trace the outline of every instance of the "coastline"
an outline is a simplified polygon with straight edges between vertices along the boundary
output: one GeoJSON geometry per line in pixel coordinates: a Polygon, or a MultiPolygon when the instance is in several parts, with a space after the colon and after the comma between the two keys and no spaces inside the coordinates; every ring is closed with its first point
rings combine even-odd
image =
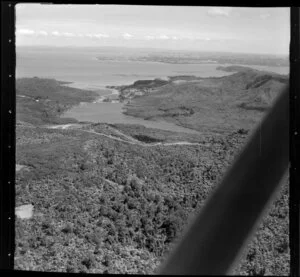
{"type": "MultiPolygon", "coordinates": [[[[195,128],[193,124],[187,124],[186,119],[181,117],[175,120],[173,114],[176,112],[185,116],[189,110],[183,110],[179,108],[176,110],[170,110],[170,116],[165,117],[160,109],[153,114],[150,110],[147,112],[138,108],[136,109],[131,104],[132,100],[141,96],[145,96],[150,95],[158,89],[166,85],[179,85],[183,83],[202,82],[211,77],[200,77],[188,74],[186,75],[177,75],[167,76],[167,80],[159,78],[157,78],[150,80],[137,80],[128,85],[91,85],[87,83],[70,82],[65,85],[73,88],[88,89],[98,94],[93,100],[80,102],[79,104],[68,107],[59,117],[61,118],[65,117],[74,119],[80,122],[80,114],[83,114],[82,118],[86,117],[91,119],[81,119],[84,121],[94,121],[107,119],[107,122],[115,121],[119,120],[123,122],[126,121],[122,116],[128,116],[137,120],[145,120],[149,122],[162,122],[171,123],[179,127],[199,132],[199,128],[195,128]],[[71,111],[68,116],[66,113],[76,106],[85,106],[71,111]],[[85,107],[89,104],[104,104],[99,106],[93,106],[85,107]],[[117,104],[118,102],[119,106],[109,106],[109,104],[117,104]],[[88,116],[84,115],[88,112],[88,116]],[[99,109],[104,110],[99,112],[99,109]],[[120,107],[121,105],[121,111],[119,111],[120,107]],[[107,105],[104,103],[110,103],[107,105]]],[[[232,66],[226,67],[220,66],[216,69],[220,71],[228,72],[228,75],[233,75],[240,71],[257,70],[252,67],[248,67],[236,65],[232,66]]],[[[275,75],[279,73],[271,73],[275,75]]],[[[147,126],[146,125],[141,122],[142,125],[147,126]]],[[[218,78],[217,76],[212,79],[218,78]]]]}
{"type": "MultiPolygon", "coordinates": [[[[134,124],[138,124],[147,128],[153,128],[161,130],[186,133],[197,134],[202,133],[195,129],[186,127],[167,120],[155,119],[146,119],[141,117],[135,116],[130,115],[126,113],[126,105],[130,102],[130,98],[125,98],[122,100],[118,99],[121,93],[121,89],[128,86],[123,86],[119,87],[115,86],[105,86],[101,91],[106,93],[106,94],[102,94],[92,101],[86,102],[81,102],[77,105],[71,106],[63,112],[60,116],[61,119],[69,119],[76,120],[76,122],[94,122],[105,123],[105,121],[98,121],[97,117],[100,118],[107,117],[106,123],[111,124],[119,124],[117,123],[133,125],[134,124]],[[97,114],[101,109],[101,114],[93,116],[93,111],[91,117],[90,112],[94,109],[97,114]],[[79,114],[81,115],[81,119],[75,116],[79,114]],[[107,95],[107,91],[112,92],[107,95]],[[114,96],[117,100],[113,100],[114,96]],[[98,104],[102,106],[94,106],[98,104]]],[[[73,83],[71,87],[75,87],[77,83],[73,83]]],[[[95,92],[99,93],[99,89],[95,90],[95,92]]],[[[137,82],[141,80],[137,80],[137,82]]]]}
{"type": "Polygon", "coordinates": [[[97,99],[92,103],[101,103],[105,102],[116,103],[120,103],[119,97],[120,93],[117,89],[109,88],[105,87],[105,89],[111,91],[111,93],[109,94],[102,95],[97,99]]]}
{"type": "MultiPolygon", "coordinates": [[[[98,85],[90,85],[86,83],[74,82],[63,82],[63,85],[69,87],[96,92],[100,96],[94,100],[93,103],[111,102],[112,103],[120,103],[116,99],[112,99],[111,95],[112,96],[116,96],[112,98],[114,98],[119,95],[119,91],[118,90],[113,88],[109,88],[108,86],[98,85]],[[111,99],[111,101],[106,101],[106,99],[111,99]],[[109,92],[111,93],[106,93],[109,92]]],[[[86,103],[90,103],[91,102],[87,102],[83,101],[85,102],[80,102],[79,105],[86,103]]]]}

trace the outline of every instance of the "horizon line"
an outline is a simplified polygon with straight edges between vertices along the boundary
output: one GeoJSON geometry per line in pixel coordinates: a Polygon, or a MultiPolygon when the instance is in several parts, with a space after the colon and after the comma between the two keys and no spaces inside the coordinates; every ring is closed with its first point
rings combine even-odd
{"type": "Polygon", "coordinates": [[[165,51],[180,52],[190,52],[211,53],[242,54],[255,55],[276,56],[283,56],[288,58],[290,53],[285,54],[283,53],[272,53],[274,54],[258,52],[254,53],[248,52],[234,52],[223,50],[225,51],[211,51],[207,50],[185,49],[170,49],[166,48],[146,47],[124,46],[93,46],[85,45],[87,46],[71,45],[58,46],[54,45],[15,45],[16,48],[24,48],[22,47],[29,48],[31,47],[42,48],[92,48],[96,49],[97,48],[108,48],[129,49],[137,49],[161,51],[161,52],[165,51]]]}

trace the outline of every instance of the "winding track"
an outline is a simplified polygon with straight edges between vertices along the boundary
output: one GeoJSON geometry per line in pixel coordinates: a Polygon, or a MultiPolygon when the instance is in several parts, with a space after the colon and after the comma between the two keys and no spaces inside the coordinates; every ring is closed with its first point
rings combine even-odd
{"type": "MultiPolygon", "coordinates": [[[[80,125],[76,124],[65,124],[61,125],[56,125],[44,126],[47,128],[52,129],[73,130],[94,134],[100,136],[104,136],[109,138],[115,140],[130,144],[144,146],[144,147],[163,146],[184,145],[192,145],[211,146],[207,144],[198,143],[195,143],[184,141],[165,143],[160,142],[158,143],[144,143],[137,140],[125,134],[118,130],[117,131],[119,134],[127,138],[129,140],[126,140],[110,135],[89,130],[79,129],[80,125]]],[[[116,131],[115,128],[114,131],[116,131]]]]}
{"type": "MultiPolygon", "coordinates": [[[[74,130],[86,133],[90,133],[98,136],[102,136],[118,141],[134,145],[144,146],[145,147],[164,146],[185,145],[194,145],[208,147],[210,146],[210,144],[196,143],[184,141],[173,142],[167,143],[160,142],[156,143],[144,143],[133,138],[125,134],[118,130],[117,131],[114,129],[117,133],[128,139],[129,140],[127,140],[110,135],[89,130],[80,129],[81,125],[77,124],[64,124],[60,125],[45,125],[41,127],[51,129],[70,130],[74,130]]],[[[30,127],[28,126],[18,126],[21,127],[30,127]]],[[[31,128],[36,128],[32,126],[31,128]]]]}

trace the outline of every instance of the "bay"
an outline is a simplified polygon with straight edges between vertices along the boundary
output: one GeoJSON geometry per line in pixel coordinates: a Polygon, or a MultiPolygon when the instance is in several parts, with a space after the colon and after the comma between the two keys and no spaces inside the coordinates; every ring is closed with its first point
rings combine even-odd
{"type": "MultiPolygon", "coordinates": [[[[53,78],[57,80],[70,82],[69,86],[96,91],[100,97],[104,95],[115,93],[115,91],[107,89],[106,86],[128,85],[138,80],[150,80],[156,78],[166,79],[168,76],[189,75],[193,75],[201,77],[219,77],[233,74],[215,69],[221,65],[216,63],[188,64],[172,64],[156,62],[124,61],[115,61],[99,60],[96,58],[99,53],[96,49],[74,49],[46,48],[18,48],[16,58],[16,78],[28,77],[53,78]]],[[[83,103],[68,110],[63,116],[74,118],[80,121],[115,123],[140,124],[148,127],[180,132],[196,133],[196,131],[178,126],[173,123],[162,121],[156,121],[146,120],[125,115],[122,113],[124,104],[120,103],[105,103],[83,103]]],[[[282,74],[288,74],[288,67],[276,67],[252,66],[253,68],[270,71],[282,74]]],[[[111,51],[106,55],[112,55],[111,51]]]]}

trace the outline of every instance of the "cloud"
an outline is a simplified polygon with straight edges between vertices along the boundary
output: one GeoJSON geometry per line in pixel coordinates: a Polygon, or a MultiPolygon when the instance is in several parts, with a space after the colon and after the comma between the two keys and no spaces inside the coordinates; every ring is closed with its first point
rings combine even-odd
{"type": "Polygon", "coordinates": [[[70,32],[65,32],[53,31],[52,30],[51,35],[59,37],[65,37],[69,38],[74,37],[82,38],[86,37],[90,38],[94,38],[98,39],[110,37],[108,36],[110,35],[98,33],[90,33],[84,34],[80,33],[78,34],[70,32]]]}
{"type": "Polygon", "coordinates": [[[19,29],[21,30],[17,30],[17,34],[24,35],[28,35],[33,36],[31,35],[40,36],[47,36],[48,34],[47,32],[42,30],[39,31],[35,31],[31,29],[19,29]]]}
{"type": "Polygon", "coordinates": [[[197,37],[190,35],[186,36],[184,36],[184,39],[193,40],[197,39],[197,37]]]}
{"type": "Polygon", "coordinates": [[[159,39],[163,39],[164,40],[169,39],[169,37],[165,35],[161,35],[157,38],[159,39]]]}
{"type": "Polygon", "coordinates": [[[17,33],[21,35],[35,35],[36,32],[34,30],[28,29],[19,29],[21,30],[17,30],[17,33]]]}
{"type": "MultiPolygon", "coordinates": [[[[86,34],[85,36],[91,38],[95,38],[99,39],[103,38],[107,38],[110,36],[106,34],[96,33],[98,34],[91,33],[90,34],[86,34]]],[[[81,34],[77,36],[81,37],[84,35],[81,34]]]]}
{"type": "Polygon", "coordinates": [[[128,33],[125,33],[122,35],[124,39],[130,39],[134,36],[128,33]]]}
{"type": "Polygon", "coordinates": [[[77,35],[73,34],[75,33],[65,32],[60,35],[67,37],[73,37],[77,35]]]}
{"type": "Polygon", "coordinates": [[[99,39],[103,38],[107,38],[110,36],[106,34],[94,34],[95,39],[96,38],[101,38],[99,39]]]}
{"type": "Polygon", "coordinates": [[[213,7],[208,9],[207,14],[213,16],[224,16],[228,17],[230,14],[232,10],[232,8],[230,7],[213,7]]]}
{"type": "Polygon", "coordinates": [[[51,35],[59,37],[75,37],[76,35],[74,33],[66,32],[53,31],[52,30],[51,35]]]}
{"type": "Polygon", "coordinates": [[[269,13],[262,13],[264,14],[260,14],[260,18],[262,19],[266,19],[271,16],[269,13]]]}
{"type": "Polygon", "coordinates": [[[158,36],[154,36],[150,35],[144,36],[144,39],[149,40],[170,40],[168,39],[173,40],[181,40],[184,38],[177,36],[168,36],[164,34],[162,34],[158,36]]]}
{"type": "Polygon", "coordinates": [[[149,40],[166,40],[170,39],[175,40],[179,40],[183,39],[177,36],[168,36],[164,34],[162,34],[158,36],[154,36],[150,35],[144,36],[144,39],[149,40]]]}
{"type": "Polygon", "coordinates": [[[48,33],[46,31],[40,30],[42,31],[38,31],[37,34],[43,36],[48,36],[48,33]]]}
{"type": "Polygon", "coordinates": [[[153,36],[148,35],[144,37],[146,40],[153,40],[156,38],[153,36]]]}
{"type": "Polygon", "coordinates": [[[57,31],[53,31],[50,33],[54,36],[61,36],[61,33],[57,31]]]}

